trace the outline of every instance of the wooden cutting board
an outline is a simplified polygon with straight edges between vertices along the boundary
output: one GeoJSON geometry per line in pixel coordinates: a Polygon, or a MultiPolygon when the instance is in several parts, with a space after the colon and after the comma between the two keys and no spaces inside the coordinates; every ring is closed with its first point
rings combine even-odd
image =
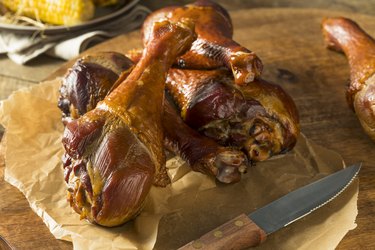
{"type": "MultiPolygon", "coordinates": [[[[356,14],[310,9],[274,9],[253,9],[231,12],[235,29],[235,39],[241,44],[257,53],[264,63],[263,78],[279,84],[294,98],[300,113],[302,131],[308,138],[325,147],[336,151],[341,154],[348,165],[360,161],[364,162],[360,175],[360,190],[358,203],[359,213],[357,219],[358,227],[354,230],[350,231],[340,244],[338,249],[375,249],[375,182],[375,145],[362,130],[356,116],[347,106],[344,94],[349,77],[349,73],[346,59],[341,55],[325,49],[320,30],[320,20],[326,16],[344,16],[354,19],[371,35],[375,37],[375,17],[356,14]]],[[[16,189],[3,181],[3,174],[4,166],[0,166],[0,233],[13,247],[21,249],[72,249],[72,244],[55,240],[41,220],[31,210],[22,194],[16,189]]],[[[129,49],[141,47],[139,30],[116,38],[92,48],[87,53],[95,51],[112,51],[125,52],[129,49]]],[[[69,62],[49,77],[51,78],[64,74],[66,70],[73,62],[69,62]]]]}

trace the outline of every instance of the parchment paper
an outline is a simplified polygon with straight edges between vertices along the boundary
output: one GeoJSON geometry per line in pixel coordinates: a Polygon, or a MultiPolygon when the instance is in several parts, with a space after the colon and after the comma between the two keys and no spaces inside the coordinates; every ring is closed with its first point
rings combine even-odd
{"type": "MultiPolygon", "coordinates": [[[[63,127],[60,121],[60,112],[56,105],[60,80],[56,80],[39,84],[16,92],[0,105],[0,123],[6,128],[5,163],[5,180],[19,189],[29,201],[31,207],[43,220],[53,235],[58,239],[72,241],[74,249],[153,249],[175,249],[207,232],[226,221],[242,213],[248,213],[287,193],[344,167],[342,159],[337,153],[313,144],[302,135],[293,151],[283,156],[276,157],[251,168],[240,183],[232,185],[219,185],[212,179],[202,174],[190,171],[189,167],[179,157],[173,157],[168,160],[167,167],[173,183],[166,188],[152,188],[143,211],[135,220],[120,227],[106,228],[94,225],[79,219],[79,215],[72,210],[66,200],[66,195],[61,158],[62,153],[61,138],[63,127]]],[[[356,180],[349,188],[333,201],[295,223],[269,236],[267,240],[259,249],[334,249],[347,232],[356,226],[358,183],[356,180]]]]}

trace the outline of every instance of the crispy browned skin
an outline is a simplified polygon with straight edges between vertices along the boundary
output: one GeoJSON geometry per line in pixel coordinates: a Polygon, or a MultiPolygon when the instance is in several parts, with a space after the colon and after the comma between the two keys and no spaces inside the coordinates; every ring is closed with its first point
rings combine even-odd
{"type": "Polygon", "coordinates": [[[133,66],[133,61],[118,53],[100,53],[95,55],[88,55],[77,60],[62,79],[62,85],[60,88],[60,97],[58,101],[58,106],[63,112],[63,123],[66,123],[81,116],[96,107],[96,104],[103,99],[109,92],[112,89],[120,74],[129,74],[133,66]]]}
{"type": "Polygon", "coordinates": [[[226,70],[184,70],[171,68],[167,80],[167,88],[178,104],[181,110],[181,114],[187,124],[224,145],[231,145],[244,150],[251,161],[262,161],[274,155],[286,152],[294,147],[299,131],[299,120],[297,110],[293,101],[281,87],[259,79],[246,86],[235,87],[231,74],[226,70]]]}
{"type": "Polygon", "coordinates": [[[200,0],[182,7],[176,7],[174,6],[161,9],[154,12],[145,20],[142,30],[143,34],[144,45],[146,45],[154,22],[165,19],[175,21],[187,18],[192,19],[196,26],[196,31],[198,35],[198,39],[194,42],[190,51],[180,57],[177,63],[179,67],[189,69],[211,69],[225,66],[232,71],[236,84],[241,85],[249,83],[253,81],[255,77],[259,76],[262,70],[262,64],[259,58],[252,52],[232,40],[233,34],[233,26],[228,12],[219,5],[210,0],[200,0]]]}
{"type": "Polygon", "coordinates": [[[247,159],[243,152],[229,147],[221,147],[213,140],[207,137],[200,135],[198,132],[186,125],[168,99],[165,103],[164,118],[163,122],[166,139],[165,143],[167,147],[187,161],[193,170],[197,171],[216,177],[216,179],[223,183],[232,183],[240,181],[241,177],[241,173],[245,172],[247,168],[247,159]]]}
{"type": "Polygon", "coordinates": [[[350,69],[350,85],[346,94],[348,103],[355,111],[360,121],[362,126],[368,135],[375,141],[375,109],[374,111],[375,102],[375,40],[370,36],[353,21],[346,18],[340,17],[338,18],[327,18],[323,20],[322,25],[323,34],[328,48],[345,53],[349,63],[350,69]]]}
{"type": "Polygon", "coordinates": [[[62,141],[66,151],[64,165],[68,178],[71,205],[81,216],[92,222],[105,226],[114,226],[119,225],[135,217],[140,211],[152,184],[164,186],[170,182],[165,169],[165,158],[163,150],[163,130],[161,121],[164,95],[164,88],[167,71],[177,56],[188,50],[195,37],[192,23],[182,23],[174,24],[166,21],[155,24],[150,41],[144,51],[142,58],[126,79],[92,110],[77,119],[67,123],[65,129],[62,141]]]}
{"type": "MultiPolygon", "coordinates": [[[[62,85],[60,90],[61,94],[59,101],[59,106],[63,113],[63,122],[69,121],[75,119],[89,111],[111,91],[117,83],[126,78],[129,73],[132,66],[128,58],[118,53],[112,52],[102,52],[80,58],[68,72],[62,81],[62,85]],[[125,69],[122,73],[116,69],[125,69]],[[118,79],[121,73],[121,80],[118,79]]],[[[194,171],[198,171],[216,177],[220,182],[227,183],[231,183],[239,181],[241,177],[241,173],[245,172],[247,167],[247,159],[243,152],[230,148],[221,147],[213,140],[201,135],[184,123],[174,107],[167,98],[164,104],[163,124],[165,136],[165,146],[188,162],[194,171]]]]}

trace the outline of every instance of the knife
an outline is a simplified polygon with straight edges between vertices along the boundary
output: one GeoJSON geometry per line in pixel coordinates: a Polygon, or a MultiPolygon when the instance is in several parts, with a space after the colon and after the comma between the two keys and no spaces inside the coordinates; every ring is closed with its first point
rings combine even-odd
{"type": "Polygon", "coordinates": [[[284,196],[253,212],[248,215],[242,214],[204,235],[198,239],[191,242],[180,248],[180,250],[191,250],[202,249],[206,250],[227,249],[242,249],[256,246],[265,241],[266,236],[294,222],[331,201],[347,188],[357,175],[361,167],[361,162],[353,165],[291,192],[284,196]]]}

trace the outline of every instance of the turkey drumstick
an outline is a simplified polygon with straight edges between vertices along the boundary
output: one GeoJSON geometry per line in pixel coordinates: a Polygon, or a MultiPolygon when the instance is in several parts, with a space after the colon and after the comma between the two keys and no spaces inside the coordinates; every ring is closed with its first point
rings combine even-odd
{"type": "Polygon", "coordinates": [[[375,109],[374,111],[375,102],[375,40],[359,27],[356,23],[349,19],[340,17],[342,18],[327,18],[323,20],[322,25],[323,34],[328,48],[345,53],[349,63],[350,69],[350,84],[346,94],[348,103],[354,110],[366,133],[375,141],[375,109]]]}
{"type": "Polygon", "coordinates": [[[62,141],[66,152],[64,161],[64,165],[70,194],[68,198],[75,211],[92,222],[105,226],[114,226],[119,225],[135,217],[140,211],[147,195],[153,183],[160,186],[166,186],[170,181],[165,170],[165,158],[163,150],[163,129],[161,123],[165,81],[168,70],[177,56],[188,50],[195,37],[192,22],[171,23],[167,21],[154,24],[151,38],[145,49],[142,57],[126,79],[92,110],[75,120],[70,121],[66,125],[62,141]]]}
{"type": "Polygon", "coordinates": [[[180,108],[182,117],[188,125],[223,145],[231,145],[245,151],[251,161],[262,161],[274,155],[282,153],[292,149],[296,142],[299,131],[299,120],[296,107],[290,96],[280,87],[262,80],[258,79],[248,85],[237,87],[233,84],[233,78],[229,71],[224,69],[216,70],[187,70],[171,68],[167,78],[167,88],[180,108]]]}
{"type": "Polygon", "coordinates": [[[247,159],[243,152],[229,147],[221,147],[213,140],[207,137],[200,135],[198,132],[186,125],[168,99],[166,100],[165,105],[163,121],[165,136],[165,143],[167,148],[179,155],[188,162],[192,169],[215,177],[218,180],[223,183],[232,183],[240,181],[241,177],[241,174],[245,172],[247,167],[247,159]]]}
{"type": "MultiPolygon", "coordinates": [[[[102,52],[95,54],[89,55],[79,59],[66,74],[62,81],[62,85],[60,91],[59,107],[63,112],[63,123],[75,119],[89,111],[111,91],[118,82],[127,77],[131,69],[133,64],[127,57],[115,52],[102,52]]],[[[184,123],[173,105],[167,97],[164,103],[164,113],[162,121],[164,129],[165,139],[165,145],[167,148],[187,161],[194,171],[198,171],[216,177],[220,182],[227,183],[232,183],[240,180],[242,172],[246,171],[247,159],[243,152],[231,148],[221,147],[213,140],[201,135],[184,123]]]]}
{"type": "Polygon", "coordinates": [[[233,26],[229,15],[227,11],[219,5],[210,0],[202,0],[180,7],[169,7],[158,10],[150,14],[144,23],[142,29],[144,45],[146,45],[151,33],[152,23],[165,19],[175,21],[185,18],[193,19],[198,37],[189,51],[178,59],[177,63],[181,68],[192,69],[211,69],[225,66],[232,71],[236,84],[241,85],[246,84],[253,81],[255,77],[259,76],[262,70],[262,64],[259,58],[252,52],[233,41],[233,26]]]}

